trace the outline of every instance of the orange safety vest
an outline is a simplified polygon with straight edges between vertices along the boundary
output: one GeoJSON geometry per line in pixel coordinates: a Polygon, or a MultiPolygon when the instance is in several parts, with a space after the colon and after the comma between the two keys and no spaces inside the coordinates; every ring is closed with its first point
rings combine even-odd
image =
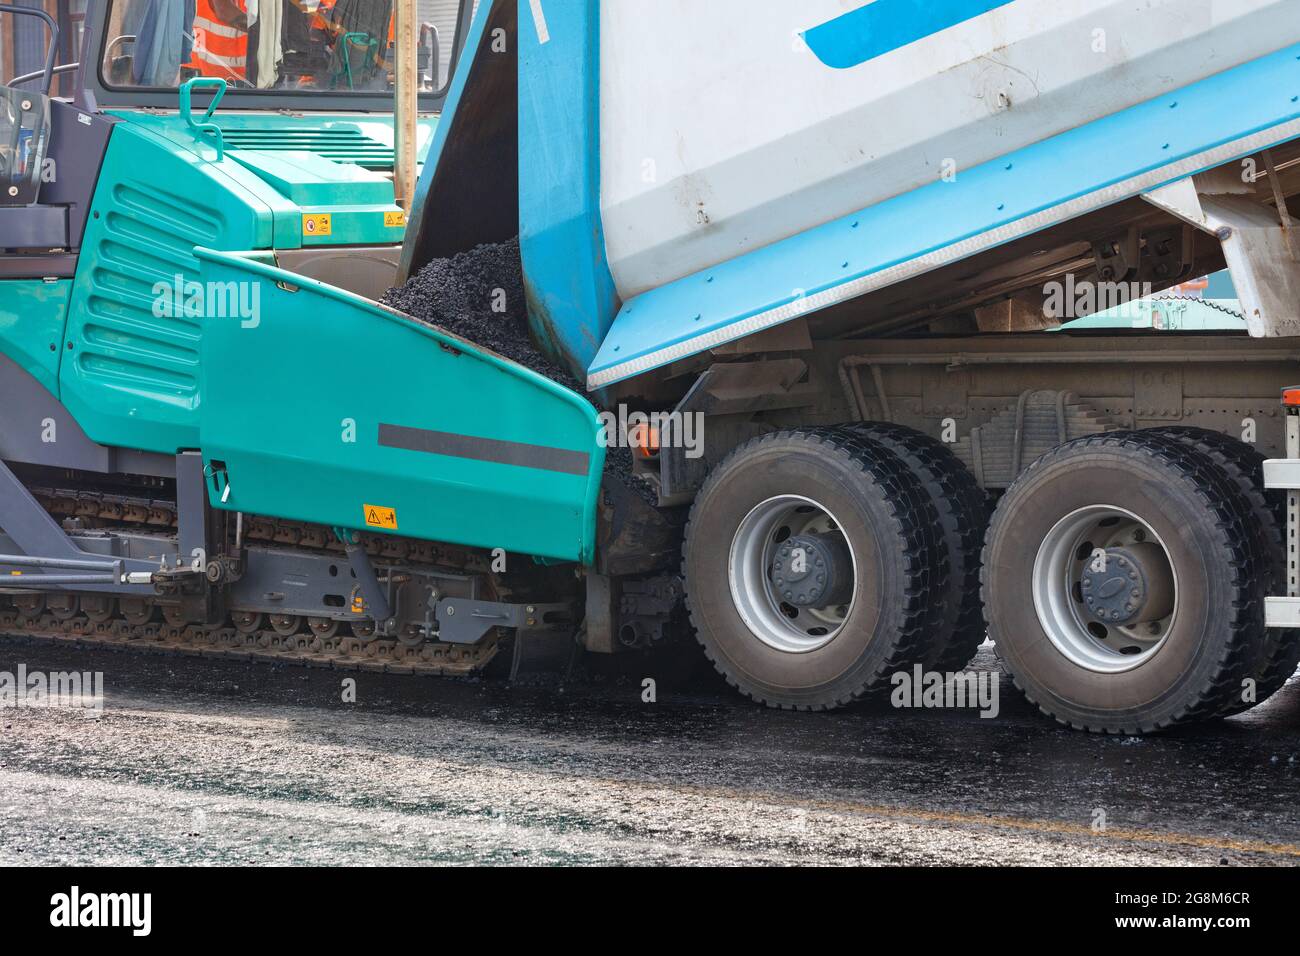
{"type": "MultiPolygon", "coordinates": [[[[198,69],[202,76],[246,79],[247,72],[248,34],[220,20],[213,10],[211,0],[197,0],[197,10],[193,28],[194,42],[193,52],[189,66],[198,69]]],[[[237,0],[241,10],[245,7],[243,0],[237,0]]]]}
{"type": "Polygon", "coordinates": [[[312,28],[324,31],[328,31],[330,26],[328,16],[335,4],[336,0],[321,0],[311,20],[311,24],[312,28]]]}

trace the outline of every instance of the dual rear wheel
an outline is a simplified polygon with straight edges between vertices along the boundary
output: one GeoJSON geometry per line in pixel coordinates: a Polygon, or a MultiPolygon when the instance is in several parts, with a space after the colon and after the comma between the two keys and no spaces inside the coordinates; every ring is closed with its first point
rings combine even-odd
{"type": "Polygon", "coordinates": [[[1195,443],[1157,430],[1099,436],[1064,445],[1035,462],[1007,491],[993,516],[986,543],[983,594],[990,632],[1004,666],[1027,697],[1056,720],[1081,729],[1122,733],[1146,732],[1229,713],[1258,671],[1259,651],[1269,638],[1263,623],[1263,595],[1272,580],[1251,505],[1228,471],[1195,443]]]}
{"type": "Polygon", "coordinates": [[[983,497],[961,465],[942,445],[907,429],[855,426],[771,433],[742,446],[714,470],[694,504],[685,547],[688,609],[706,653],[723,675],[742,692],[773,707],[826,710],[857,700],[883,685],[891,672],[917,664],[971,656],[983,632],[977,620],[978,543],[985,518],[983,497]]]}
{"type": "Polygon", "coordinates": [[[1298,635],[1263,627],[1263,597],[1281,589],[1282,553],[1274,509],[1262,494],[1258,453],[1215,433],[1186,428],[1101,435],[1060,446],[1027,469],[1004,495],[989,524],[983,493],[959,461],[941,444],[900,426],[866,424],[771,433],[740,447],[714,470],[694,504],[685,547],[688,608],[706,653],[726,679],[753,698],[775,707],[819,710],[840,706],[887,687],[890,674],[917,664],[942,672],[962,669],[987,631],[1015,684],[1046,713],[1065,723],[1088,730],[1137,733],[1237,712],[1269,696],[1294,671],[1300,652],[1298,635]]]}

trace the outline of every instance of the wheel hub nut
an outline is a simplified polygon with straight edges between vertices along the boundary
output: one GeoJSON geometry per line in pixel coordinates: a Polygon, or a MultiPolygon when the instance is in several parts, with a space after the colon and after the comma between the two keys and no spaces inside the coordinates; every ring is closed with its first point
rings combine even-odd
{"type": "Polygon", "coordinates": [[[1087,617],[1104,625],[1127,626],[1161,620],[1173,612],[1174,588],[1168,559],[1159,545],[1149,542],[1109,548],[1087,560],[1081,578],[1080,585],[1087,617]]]}
{"type": "Polygon", "coordinates": [[[769,580],[775,592],[783,601],[800,608],[822,608],[844,604],[851,599],[853,591],[852,556],[842,534],[806,533],[790,537],[778,546],[769,571],[769,580]]]}

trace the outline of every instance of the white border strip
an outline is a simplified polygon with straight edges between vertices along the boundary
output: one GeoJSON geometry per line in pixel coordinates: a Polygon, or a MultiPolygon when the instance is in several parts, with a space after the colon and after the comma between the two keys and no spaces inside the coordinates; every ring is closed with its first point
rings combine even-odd
{"type": "Polygon", "coordinates": [[[550,38],[549,30],[542,5],[542,0],[529,0],[529,3],[540,45],[544,45],[549,42],[550,38]]]}
{"type": "Polygon", "coordinates": [[[1300,136],[1300,120],[1294,120],[1085,195],[900,264],[749,317],[731,325],[716,329],[588,376],[589,391],[631,377],[676,360],[740,339],[813,311],[820,310],[953,263],[990,248],[1149,191],[1157,187],[1300,136]]]}

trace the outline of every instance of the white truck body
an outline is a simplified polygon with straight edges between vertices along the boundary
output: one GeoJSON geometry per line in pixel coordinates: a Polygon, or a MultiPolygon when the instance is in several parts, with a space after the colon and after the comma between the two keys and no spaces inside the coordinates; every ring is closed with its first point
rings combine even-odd
{"type": "MultiPolygon", "coordinates": [[[[832,22],[864,5],[840,0],[655,0],[603,0],[600,25],[600,196],[609,265],[624,300],[721,262],[1159,96],[1300,40],[1300,5],[1292,0],[1020,0],[1000,5],[909,43],[915,33],[991,5],[987,2],[932,5],[952,8],[951,16],[909,31],[904,23],[895,48],[848,67],[824,63],[805,38],[813,28],[854,30],[853,22],[833,28],[832,22]]],[[[908,16],[904,3],[875,0],[882,24],[908,16]]]]}

